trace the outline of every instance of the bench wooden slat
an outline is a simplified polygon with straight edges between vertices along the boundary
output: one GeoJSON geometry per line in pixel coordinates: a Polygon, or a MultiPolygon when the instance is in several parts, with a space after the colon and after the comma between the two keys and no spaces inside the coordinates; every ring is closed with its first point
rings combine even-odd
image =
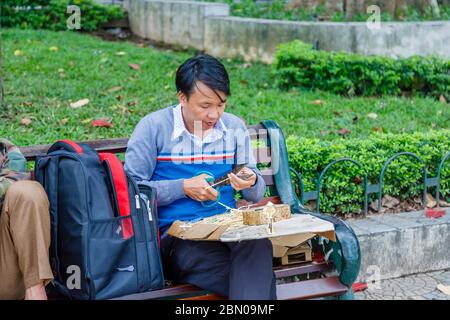
{"type": "MultiPolygon", "coordinates": [[[[90,146],[99,152],[124,153],[126,150],[128,139],[125,138],[121,139],[113,139],[92,141],[80,142],[86,144],[90,146]]],[[[24,155],[27,161],[35,160],[36,156],[46,153],[49,148],[50,148],[51,144],[45,145],[25,146],[19,148],[24,155]]],[[[267,164],[271,162],[271,152],[270,148],[266,147],[253,148],[252,151],[257,163],[267,164]]]]}
{"type": "Polygon", "coordinates": [[[313,262],[308,263],[297,264],[286,266],[277,266],[273,267],[275,275],[277,279],[292,276],[301,275],[309,273],[318,272],[324,272],[330,269],[331,265],[326,262],[319,262],[321,263],[313,262]]]}
{"type": "MultiPolygon", "coordinates": [[[[76,142],[81,143],[89,145],[97,151],[102,152],[121,153],[125,152],[128,140],[127,138],[119,138],[115,139],[105,139],[93,141],[88,141],[76,142]]],[[[51,143],[46,145],[40,145],[20,147],[19,148],[25,157],[29,161],[34,160],[38,155],[45,154],[50,147],[51,143]]]]}
{"type": "MultiPolygon", "coordinates": [[[[337,276],[332,277],[301,281],[282,284],[278,284],[276,288],[278,300],[290,300],[311,299],[319,297],[334,296],[347,292],[348,288],[340,282],[337,276]]],[[[226,297],[203,290],[195,286],[189,285],[182,285],[161,290],[123,296],[111,300],[133,300],[164,299],[197,300],[226,300],[226,297]]]]}
{"type": "Polygon", "coordinates": [[[342,294],[348,291],[348,288],[339,281],[338,277],[329,277],[327,278],[315,279],[277,285],[277,296],[278,300],[288,300],[311,299],[321,297],[330,296],[334,296],[342,294]]]}
{"type": "Polygon", "coordinates": [[[111,299],[112,300],[143,300],[156,299],[167,298],[186,297],[190,295],[202,295],[203,291],[204,295],[209,294],[208,291],[204,290],[192,285],[186,284],[181,284],[183,285],[178,285],[159,290],[151,291],[123,296],[111,299]]]}
{"type": "Polygon", "coordinates": [[[255,158],[257,163],[260,164],[267,164],[271,162],[271,150],[269,147],[263,146],[265,147],[261,147],[252,149],[254,157],[255,158]]]}
{"type": "Polygon", "coordinates": [[[266,184],[266,186],[271,186],[275,184],[274,181],[273,174],[273,170],[270,168],[266,168],[268,169],[264,169],[260,170],[264,180],[266,184]]]}

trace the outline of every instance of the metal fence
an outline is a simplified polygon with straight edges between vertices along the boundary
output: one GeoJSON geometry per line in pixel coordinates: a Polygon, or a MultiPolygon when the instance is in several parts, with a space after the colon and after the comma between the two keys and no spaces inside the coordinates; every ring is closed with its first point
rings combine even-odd
{"type": "Polygon", "coordinates": [[[400,152],[389,158],[384,164],[379,175],[378,182],[377,184],[369,184],[367,174],[360,162],[350,158],[341,158],[332,162],[325,167],[320,174],[316,184],[316,190],[305,192],[304,184],[301,175],[291,167],[290,169],[296,179],[300,189],[300,200],[302,204],[311,200],[316,200],[316,212],[320,213],[320,197],[323,180],[330,168],[336,164],[341,162],[345,162],[359,167],[364,174],[363,186],[364,188],[364,214],[367,214],[368,210],[368,200],[370,194],[378,194],[378,203],[377,212],[381,211],[383,191],[383,182],[386,170],[392,161],[400,157],[410,157],[415,159],[422,164],[423,189],[422,198],[423,205],[426,206],[426,196],[427,192],[430,187],[436,187],[435,196],[438,208],[439,207],[440,197],[441,174],[443,166],[446,161],[450,156],[450,152],[442,157],[438,166],[437,175],[434,177],[429,177],[425,162],[420,157],[413,153],[409,152],[400,152]]]}

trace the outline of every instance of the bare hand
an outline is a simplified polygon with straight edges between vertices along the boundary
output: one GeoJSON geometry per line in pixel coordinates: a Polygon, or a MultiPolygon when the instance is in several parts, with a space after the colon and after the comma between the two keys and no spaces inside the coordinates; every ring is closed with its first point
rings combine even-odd
{"type": "Polygon", "coordinates": [[[250,175],[250,177],[245,180],[241,179],[236,175],[232,173],[231,173],[227,176],[230,177],[230,183],[233,189],[237,191],[243,190],[252,187],[256,182],[257,177],[254,171],[246,167],[245,167],[237,174],[240,175],[250,175]]]}
{"type": "Polygon", "coordinates": [[[219,195],[218,191],[213,188],[206,189],[209,185],[205,179],[211,177],[206,174],[202,174],[192,178],[183,180],[184,193],[190,198],[197,201],[205,201],[210,200],[215,201],[219,195]]]}

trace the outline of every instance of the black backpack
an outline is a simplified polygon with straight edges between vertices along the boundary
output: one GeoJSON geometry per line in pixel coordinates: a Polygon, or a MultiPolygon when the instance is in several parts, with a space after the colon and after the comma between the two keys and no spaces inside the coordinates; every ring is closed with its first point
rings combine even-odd
{"type": "Polygon", "coordinates": [[[45,188],[50,202],[51,232],[50,258],[54,277],[53,286],[59,294],[72,299],[106,299],[163,288],[164,280],[161,258],[160,258],[156,200],[156,190],[147,186],[138,186],[134,180],[127,176],[119,159],[112,153],[98,153],[87,145],[75,143],[67,139],[54,143],[46,154],[37,158],[35,168],[35,177],[45,188]]]}

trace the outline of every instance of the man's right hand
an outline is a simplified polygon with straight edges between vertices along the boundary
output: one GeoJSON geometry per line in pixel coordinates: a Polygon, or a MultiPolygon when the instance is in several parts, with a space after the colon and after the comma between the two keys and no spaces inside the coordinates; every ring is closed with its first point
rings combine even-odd
{"type": "Polygon", "coordinates": [[[212,178],[206,174],[202,174],[189,179],[185,179],[183,182],[184,194],[194,200],[201,201],[205,201],[210,200],[215,201],[219,195],[218,191],[213,188],[208,188],[206,191],[205,188],[209,186],[208,182],[204,179],[208,178],[212,178]]]}

